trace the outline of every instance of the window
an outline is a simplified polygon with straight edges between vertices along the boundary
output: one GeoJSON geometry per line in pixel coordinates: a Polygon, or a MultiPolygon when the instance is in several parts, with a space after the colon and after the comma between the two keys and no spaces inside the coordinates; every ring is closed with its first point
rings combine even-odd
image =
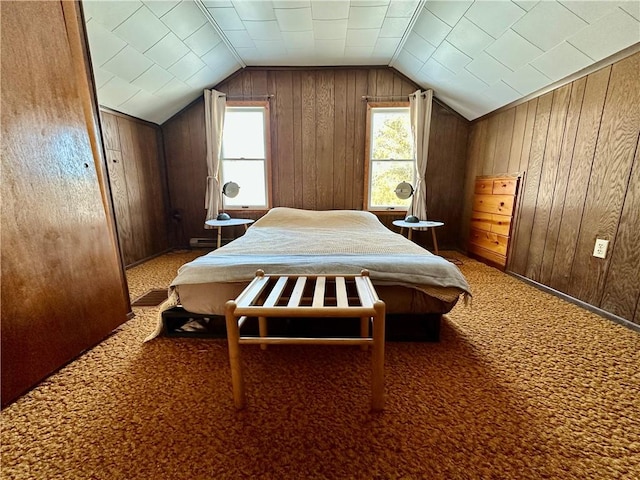
{"type": "Polygon", "coordinates": [[[238,209],[266,209],[270,207],[269,162],[269,102],[233,102],[229,101],[226,108],[223,134],[221,166],[221,186],[230,181],[237,183],[240,187],[239,193],[235,198],[224,197],[224,208],[229,210],[238,209]]]}
{"type": "Polygon", "coordinates": [[[411,198],[404,200],[398,198],[395,193],[395,188],[400,182],[405,181],[415,186],[415,168],[408,102],[397,102],[393,103],[369,103],[367,110],[367,122],[368,142],[366,146],[367,160],[367,174],[365,180],[365,210],[406,210],[411,202],[411,198]]]}

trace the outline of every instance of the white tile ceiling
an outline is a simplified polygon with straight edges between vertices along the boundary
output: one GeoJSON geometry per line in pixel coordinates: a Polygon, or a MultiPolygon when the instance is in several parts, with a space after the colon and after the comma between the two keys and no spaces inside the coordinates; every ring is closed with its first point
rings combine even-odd
{"type": "Polygon", "coordinates": [[[84,0],[83,4],[99,101],[104,106],[156,123],[162,123],[200,95],[203,89],[215,85],[243,66],[391,65],[425,88],[433,88],[437,96],[468,119],[473,119],[549,85],[640,41],[640,0],[616,1],[544,0],[540,1],[390,0],[161,0],[129,1],[84,0]]]}

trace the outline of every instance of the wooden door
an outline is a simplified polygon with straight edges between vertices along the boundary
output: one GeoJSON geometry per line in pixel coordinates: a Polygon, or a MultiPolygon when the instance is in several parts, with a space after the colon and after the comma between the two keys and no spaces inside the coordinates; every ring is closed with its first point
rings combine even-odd
{"type": "Polygon", "coordinates": [[[1,1],[0,6],[1,21],[2,131],[1,160],[2,175],[1,190],[1,279],[2,283],[1,316],[2,406],[8,403],[85,350],[93,346],[126,320],[128,301],[116,245],[101,191],[101,162],[94,158],[95,138],[88,116],[94,106],[88,84],[79,77],[85,70],[84,59],[77,55],[78,27],[67,29],[62,1],[21,2],[1,1]]]}

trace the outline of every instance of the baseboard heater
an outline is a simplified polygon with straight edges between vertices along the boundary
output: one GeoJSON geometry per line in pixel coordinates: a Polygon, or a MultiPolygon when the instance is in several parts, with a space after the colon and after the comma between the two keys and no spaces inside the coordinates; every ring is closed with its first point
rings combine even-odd
{"type": "Polygon", "coordinates": [[[211,238],[191,238],[189,243],[191,248],[215,248],[216,246],[216,240],[215,240],[211,238]]]}

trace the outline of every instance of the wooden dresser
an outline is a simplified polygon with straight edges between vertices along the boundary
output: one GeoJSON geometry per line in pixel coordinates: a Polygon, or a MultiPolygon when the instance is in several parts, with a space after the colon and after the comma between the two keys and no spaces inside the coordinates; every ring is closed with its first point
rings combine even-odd
{"type": "Polygon", "coordinates": [[[501,267],[506,267],[512,221],[518,190],[519,176],[481,176],[476,178],[468,250],[473,255],[487,260],[501,267]]]}

